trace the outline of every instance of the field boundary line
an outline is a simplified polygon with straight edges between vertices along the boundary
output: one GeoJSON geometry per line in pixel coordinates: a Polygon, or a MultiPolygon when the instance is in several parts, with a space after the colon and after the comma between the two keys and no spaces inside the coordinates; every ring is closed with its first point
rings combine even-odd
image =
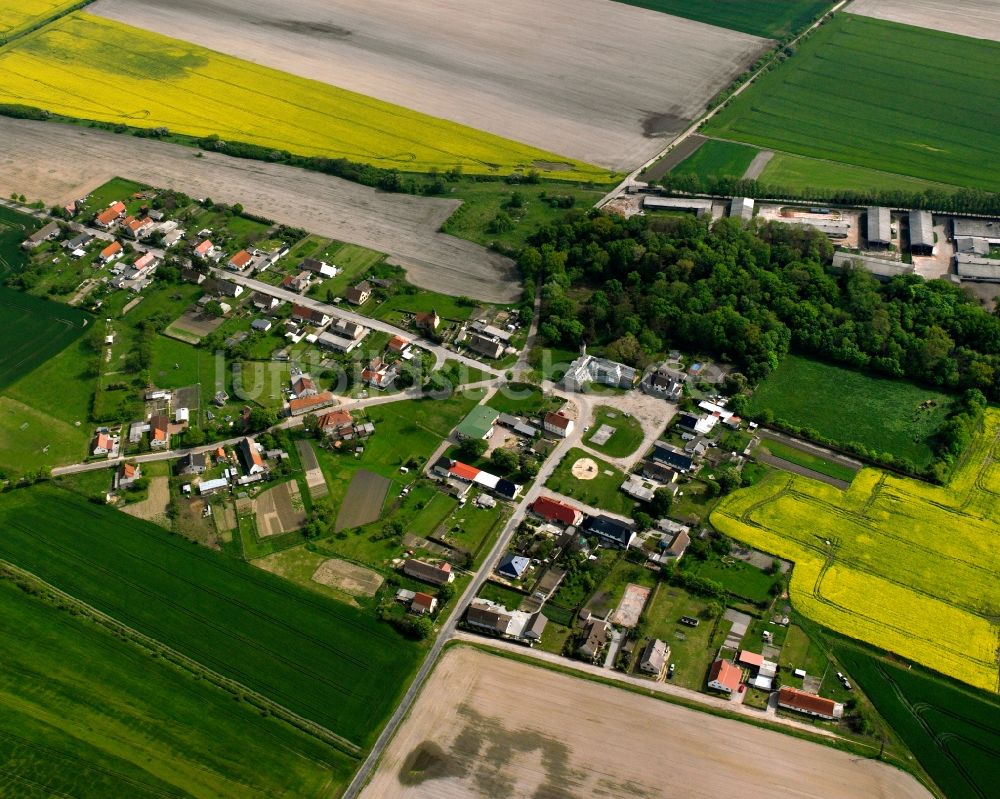
{"type": "Polygon", "coordinates": [[[321,725],[298,714],[275,701],[235,680],[220,674],[181,652],[137,630],[49,583],[33,573],[5,560],[0,559],[0,579],[9,579],[47,600],[55,599],[60,600],[92,621],[106,628],[114,634],[124,637],[156,656],[161,657],[199,677],[205,678],[220,688],[336,748],[353,757],[360,757],[363,751],[361,747],[321,725]]]}

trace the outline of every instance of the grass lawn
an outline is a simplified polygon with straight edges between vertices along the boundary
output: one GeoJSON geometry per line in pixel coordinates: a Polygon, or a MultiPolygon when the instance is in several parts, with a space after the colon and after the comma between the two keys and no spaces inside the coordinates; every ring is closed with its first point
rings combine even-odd
{"type": "Polygon", "coordinates": [[[164,336],[157,336],[154,340],[152,365],[150,369],[150,377],[158,387],[172,389],[201,384],[203,400],[208,401],[216,391],[225,388],[228,382],[225,361],[213,352],[164,336]]]}
{"type": "Polygon", "coordinates": [[[579,448],[572,448],[556,468],[545,485],[552,490],[598,508],[623,515],[630,515],[636,503],[620,491],[620,487],[625,479],[624,473],[619,469],[599,459],[594,458],[579,448]],[[572,475],[572,466],[581,458],[593,459],[597,466],[597,475],[593,479],[581,480],[572,475]]]}
{"type": "Polygon", "coordinates": [[[169,795],[202,796],[305,796],[344,788],[356,764],[350,757],[242,702],[234,702],[232,695],[118,638],[100,626],[25,593],[8,581],[0,581],[0,645],[4,652],[4,668],[0,672],[0,756],[4,763],[4,794],[12,796],[56,795],[98,799],[109,796],[158,797],[169,795]]]}
{"type": "Polygon", "coordinates": [[[611,457],[625,457],[633,454],[643,441],[644,435],[641,425],[635,418],[624,416],[621,411],[609,406],[598,406],[595,410],[594,418],[591,424],[591,431],[585,440],[590,447],[611,457]],[[598,444],[593,441],[594,437],[603,425],[611,426],[615,431],[605,444],[598,444]]]}
{"type": "Polygon", "coordinates": [[[8,397],[0,396],[0,466],[9,473],[21,474],[30,470],[72,463],[83,460],[88,453],[88,443],[93,431],[86,423],[77,427],[8,397]]]}
{"type": "Polygon", "coordinates": [[[363,747],[371,743],[416,668],[421,649],[366,614],[303,589],[242,562],[191,543],[152,524],[91,503],[70,492],[44,485],[3,494],[0,502],[0,555],[74,596],[209,667],[250,687],[363,747]]]}
{"type": "Polygon", "coordinates": [[[754,414],[770,411],[775,419],[800,427],[812,429],[829,439],[845,443],[856,441],[873,450],[890,453],[895,459],[906,458],[921,468],[933,459],[929,441],[942,424],[952,402],[949,395],[919,387],[909,383],[876,377],[796,356],[787,356],[775,371],[756,388],[750,404],[750,412],[754,414]],[[817,397],[838,397],[837,402],[817,401],[817,397]]]}
{"type": "Polygon", "coordinates": [[[478,567],[489,550],[489,546],[494,540],[507,518],[508,514],[507,506],[499,503],[492,508],[485,509],[476,507],[471,500],[465,507],[457,510],[448,521],[448,528],[444,540],[450,545],[470,552],[474,555],[473,567],[478,567]]]}
{"type": "Polygon", "coordinates": [[[692,560],[693,565],[685,563],[687,572],[721,583],[729,593],[750,602],[766,602],[771,599],[770,588],[777,578],[754,566],[738,559],[728,557],[724,560],[716,558],[701,562],[692,560]]]}
{"type": "Polygon", "coordinates": [[[487,304],[407,286],[404,290],[399,291],[377,305],[372,301],[366,305],[365,313],[375,318],[394,324],[401,325],[410,317],[418,313],[427,313],[433,310],[446,322],[465,322],[477,308],[494,308],[487,304]]]}
{"type": "Polygon", "coordinates": [[[80,215],[85,219],[104,210],[115,201],[119,201],[125,204],[130,214],[135,214],[146,201],[132,196],[149,188],[145,185],[119,177],[115,177],[90,192],[84,199],[80,215]]]}
{"type": "Polygon", "coordinates": [[[857,470],[831,461],[793,446],[765,437],[759,447],[774,456],[788,462],[833,478],[847,482],[853,480],[857,470]]]}
{"type": "Polygon", "coordinates": [[[516,610],[526,595],[492,582],[486,582],[479,591],[478,596],[482,598],[502,604],[510,610],[516,610]]]}
{"type": "Polygon", "coordinates": [[[742,177],[758,152],[756,148],[742,144],[714,139],[708,139],[689,156],[669,171],[673,175],[696,175],[700,177],[742,177]]]}
{"type": "Polygon", "coordinates": [[[488,246],[495,243],[503,247],[518,249],[540,227],[563,218],[570,207],[587,209],[595,204],[610,187],[605,185],[577,184],[559,181],[543,181],[538,184],[511,185],[501,181],[479,181],[469,178],[463,178],[457,182],[447,184],[446,196],[461,199],[463,203],[441,228],[444,232],[488,246]],[[491,224],[499,213],[506,213],[514,222],[513,228],[508,231],[491,230],[491,224]],[[522,199],[522,206],[515,208],[508,206],[515,193],[522,199]]]}
{"type": "Polygon", "coordinates": [[[709,494],[705,483],[698,480],[693,480],[684,484],[674,501],[672,507],[671,516],[692,525],[696,525],[708,519],[711,512],[719,501],[719,497],[714,497],[709,494]]]}
{"type": "Polygon", "coordinates": [[[707,123],[704,133],[792,153],[956,185],[993,190],[1000,180],[1000,107],[987,103],[956,103],[954,98],[986,98],[1000,96],[1000,72],[994,67],[1000,58],[1000,42],[976,39],[849,14],[841,13],[811,34],[785,62],[763,76],[707,123]]]}
{"type": "Polygon", "coordinates": [[[704,689],[707,676],[707,671],[716,654],[717,648],[713,646],[729,627],[728,622],[710,618],[706,611],[708,601],[689,593],[681,588],[661,583],[651,597],[645,610],[646,623],[643,631],[647,636],[663,640],[671,649],[671,662],[675,664],[675,674],[671,682],[694,690],[704,689]],[[678,621],[681,616],[690,616],[701,620],[697,627],[682,626],[678,621]]]}
{"type": "Polygon", "coordinates": [[[686,18],[767,38],[780,39],[806,26],[833,4],[830,0],[757,0],[749,5],[743,0],[714,0],[710,2],[693,3],[688,0],[618,0],[627,4],[686,18]]]}
{"type": "Polygon", "coordinates": [[[281,550],[252,561],[252,565],[291,581],[305,588],[335,600],[349,604],[358,604],[354,597],[335,588],[311,579],[317,568],[328,559],[325,555],[312,551],[303,545],[281,550]]]}
{"type": "Polygon", "coordinates": [[[607,576],[599,585],[597,590],[588,603],[589,610],[596,615],[604,617],[606,613],[615,609],[623,596],[627,585],[632,583],[651,588],[656,585],[656,577],[655,573],[641,565],[630,562],[623,557],[615,562],[607,576]]]}
{"type": "Polygon", "coordinates": [[[415,535],[426,537],[435,533],[444,526],[445,522],[458,507],[458,502],[455,498],[437,490],[427,503],[414,518],[410,524],[410,531],[415,535]]]}
{"type": "MultiPolygon", "coordinates": [[[[339,274],[314,285],[309,292],[310,296],[325,300],[342,296],[347,289],[369,276],[375,268],[385,262],[385,254],[361,246],[334,241],[328,241],[325,245],[317,249],[309,256],[333,265],[341,270],[339,274]]],[[[363,307],[366,313],[374,306],[374,302],[370,301],[363,307]]],[[[297,269],[287,270],[293,274],[297,269]]],[[[284,266],[284,262],[279,262],[279,267],[284,266]]]]}
{"type": "Polygon", "coordinates": [[[489,400],[489,405],[498,412],[525,417],[537,417],[543,412],[561,407],[563,401],[557,398],[546,398],[539,389],[525,383],[511,382],[500,386],[489,400]]]}
{"type": "Polygon", "coordinates": [[[758,180],[763,184],[778,187],[805,190],[815,189],[821,195],[827,192],[841,190],[862,191],[866,190],[924,192],[930,189],[954,192],[954,186],[888,172],[841,163],[780,152],[776,152],[766,166],[758,180]]]}
{"type": "MultiPolygon", "coordinates": [[[[538,645],[541,650],[555,654],[562,654],[566,644],[572,633],[572,628],[558,624],[550,620],[543,631],[541,639],[538,645]]],[[[542,612],[544,616],[547,608],[543,608],[542,612]]]]}
{"type": "Polygon", "coordinates": [[[802,688],[802,679],[795,677],[792,672],[796,669],[805,669],[808,675],[818,677],[823,676],[829,662],[824,648],[819,644],[811,639],[802,627],[792,623],[788,628],[779,659],[779,665],[783,670],[782,683],[798,688],[802,688]]]}

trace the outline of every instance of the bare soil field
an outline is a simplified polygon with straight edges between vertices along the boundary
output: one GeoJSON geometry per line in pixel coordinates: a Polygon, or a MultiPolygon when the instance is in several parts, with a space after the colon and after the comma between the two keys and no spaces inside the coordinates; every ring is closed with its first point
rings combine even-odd
{"type": "Polygon", "coordinates": [[[855,14],[953,33],[976,38],[1000,41],[1000,5],[994,0],[854,0],[846,10],[855,14]]]}
{"type": "Polygon", "coordinates": [[[668,139],[683,130],[713,96],[749,64],[766,45],[767,40],[659,13],[602,0],[510,0],[501,4],[485,0],[370,0],[364,4],[343,0],[290,0],[279,5],[265,0],[187,0],[153,4],[139,0],[100,0],[87,11],[272,67],[314,79],[615,170],[626,171],[657,153],[668,139]]]}
{"type": "Polygon", "coordinates": [[[221,317],[195,310],[187,310],[166,328],[165,334],[188,342],[198,344],[201,339],[210,334],[222,324],[225,320],[221,317]]]}
{"type": "Polygon", "coordinates": [[[353,527],[358,527],[376,520],[380,517],[386,494],[391,484],[390,480],[367,470],[361,469],[354,474],[337,516],[335,527],[336,532],[353,527]]]}
{"type": "Polygon", "coordinates": [[[462,647],[449,650],[440,661],[409,716],[389,746],[362,797],[368,799],[470,799],[601,796],[607,799],[656,799],[667,796],[701,799],[722,796],[772,796],[789,797],[929,799],[930,795],[913,777],[890,766],[733,720],[719,718],[654,699],[462,647]]]}
{"type": "Polygon", "coordinates": [[[307,515],[303,504],[298,485],[293,479],[259,494],[255,501],[258,534],[261,538],[293,531],[303,527],[307,515]]]}
{"type": "Polygon", "coordinates": [[[170,527],[170,521],[167,515],[169,504],[169,482],[167,477],[156,476],[150,478],[147,497],[142,501],[123,506],[122,510],[127,514],[150,521],[154,522],[168,528],[170,527]]]}
{"type": "Polygon", "coordinates": [[[383,582],[382,576],[370,569],[339,559],[329,559],[322,562],[316,569],[312,576],[312,580],[323,585],[331,586],[353,596],[374,596],[383,582]]]}
{"type": "Polygon", "coordinates": [[[643,610],[651,592],[649,588],[630,583],[628,584],[612,618],[614,624],[630,628],[635,627],[638,623],[643,610]]]}
{"type": "Polygon", "coordinates": [[[79,198],[113,177],[121,176],[164,188],[174,188],[195,197],[209,196],[221,203],[241,203],[247,211],[327,237],[388,253],[390,262],[405,268],[410,281],[425,289],[497,303],[513,302],[520,296],[520,282],[513,261],[473,243],[437,232],[458,206],[460,201],[384,193],[338,178],[285,166],[233,158],[215,153],[203,153],[186,147],[86,128],[0,117],[0,194],[23,193],[31,200],[42,199],[49,205],[79,198]]]}

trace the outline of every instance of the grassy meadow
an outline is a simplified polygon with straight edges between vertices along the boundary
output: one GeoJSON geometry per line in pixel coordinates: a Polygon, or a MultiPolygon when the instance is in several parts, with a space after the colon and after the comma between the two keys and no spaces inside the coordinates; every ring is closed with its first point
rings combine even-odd
{"type": "Polygon", "coordinates": [[[993,190],[1000,179],[1000,112],[994,100],[1000,93],[1000,43],[841,13],[799,45],[796,54],[764,76],[706,124],[706,134],[794,153],[951,184],[993,190]]]}
{"type": "Polygon", "coordinates": [[[708,139],[689,156],[669,171],[673,175],[697,175],[701,177],[732,177],[741,178],[754,159],[758,152],[756,148],[733,142],[714,139],[708,139]]]}
{"type": "Polygon", "coordinates": [[[339,158],[415,173],[460,166],[466,173],[502,175],[551,163],[565,165],[557,177],[568,180],[608,180],[606,171],[448,121],[435,118],[319,82],[301,78],[120,23],[78,12],[70,15],[16,41],[0,53],[0,72],[3,76],[0,100],[42,108],[67,116],[149,128],[163,127],[177,133],[241,141],[300,154],[339,158]]]}
{"type": "Polygon", "coordinates": [[[611,457],[626,457],[633,454],[641,444],[644,438],[643,428],[638,420],[632,417],[625,417],[621,412],[610,406],[598,406],[595,410],[590,432],[585,438],[587,445],[596,451],[611,457]],[[605,444],[597,444],[592,440],[604,425],[611,427],[615,430],[605,444]]]}
{"type": "Polygon", "coordinates": [[[869,449],[889,453],[896,459],[906,458],[919,467],[925,467],[934,457],[929,442],[944,420],[953,400],[949,395],[919,387],[909,383],[869,375],[797,356],[787,356],[775,371],[756,388],[750,403],[750,412],[754,414],[770,411],[775,419],[800,427],[813,429],[826,438],[844,443],[859,442],[869,449]]]}
{"type": "Polygon", "coordinates": [[[316,796],[345,785],[356,764],[350,757],[244,703],[238,702],[228,693],[120,639],[94,623],[26,593],[7,580],[0,580],[0,646],[4,653],[4,667],[0,672],[0,760],[4,765],[0,793],[10,796],[72,796],[81,799],[102,799],[109,796],[148,797],[180,796],[203,797],[264,795],[276,797],[316,796]]]}
{"type": "Polygon", "coordinates": [[[836,647],[836,655],[872,701],[878,711],[900,737],[944,794],[949,797],[974,797],[981,799],[992,796],[1000,778],[1000,705],[995,698],[976,693],[923,671],[872,655],[847,643],[836,647]]]}
{"type": "Polygon", "coordinates": [[[978,688],[996,692],[998,632],[994,612],[1000,601],[1000,557],[993,543],[1000,515],[995,499],[1000,490],[1000,463],[993,448],[1000,432],[1000,411],[987,411],[983,432],[975,441],[949,485],[940,487],[866,468],[858,473],[847,492],[801,477],[772,471],[755,485],[725,497],[712,513],[711,522],[718,530],[753,547],[796,562],[791,581],[791,598],[798,611],[830,629],[885,649],[978,688]]]}
{"type": "Polygon", "coordinates": [[[814,190],[813,194],[818,197],[840,190],[862,191],[866,190],[918,192],[933,190],[952,192],[956,190],[954,186],[888,172],[831,161],[778,152],[774,155],[765,167],[759,179],[762,184],[805,191],[814,190]]]}
{"type": "Polygon", "coordinates": [[[234,679],[362,747],[369,745],[395,704],[420,659],[420,648],[371,616],[302,589],[282,579],[171,534],[157,526],[92,503],[74,494],[47,485],[6,493],[0,500],[0,556],[111,616],[224,675],[234,679]]]}
{"type": "Polygon", "coordinates": [[[713,0],[709,2],[691,2],[687,0],[618,0],[630,5],[678,16],[763,37],[780,39],[806,26],[833,4],[830,0],[757,0],[749,4],[744,0],[713,0]]]}

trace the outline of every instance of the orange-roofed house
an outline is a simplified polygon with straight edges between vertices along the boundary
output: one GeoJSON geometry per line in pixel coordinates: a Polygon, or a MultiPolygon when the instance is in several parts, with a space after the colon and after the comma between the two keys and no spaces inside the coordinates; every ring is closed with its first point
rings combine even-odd
{"type": "Polygon", "coordinates": [[[318,394],[288,401],[289,415],[296,416],[304,414],[334,403],[339,401],[330,391],[323,391],[318,394]]]}
{"type": "Polygon", "coordinates": [[[107,229],[114,225],[117,221],[125,216],[127,210],[125,204],[119,201],[114,201],[105,211],[98,213],[95,217],[95,224],[103,229],[107,229]]]}
{"type": "Polygon", "coordinates": [[[115,241],[102,250],[98,258],[105,264],[109,263],[116,258],[120,257],[123,252],[122,246],[119,242],[115,241]]]}
{"type": "Polygon", "coordinates": [[[394,352],[401,353],[408,347],[410,342],[398,335],[392,337],[388,343],[388,348],[394,352]]]}
{"type": "Polygon", "coordinates": [[[840,719],[843,715],[843,705],[832,700],[791,687],[783,686],[779,691],[778,706],[805,714],[829,720],[840,719]]]}
{"type": "Polygon", "coordinates": [[[193,252],[196,257],[203,258],[207,258],[208,256],[214,248],[214,246],[210,240],[206,239],[200,243],[194,248],[193,252]]]}
{"type": "Polygon", "coordinates": [[[129,216],[124,220],[123,225],[131,237],[137,240],[149,234],[155,226],[153,221],[147,217],[139,219],[129,216]]]}
{"type": "Polygon", "coordinates": [[[321,416],[317,423],[321,431],[335,430],[352,424],[353,420],[350,413],[345,410],[339,409],[327,413],[321,416]]]}
{"type": "Polygon", "coordinates": [[[250,253],[246,250],[240,250],[229,259],[228,266],[232,271],[242,271],[250,264],[252,257],[250,253]]]}
{"type": "Polygon", "coordinates": [[[424,592],[416,592],[410,604],[410,611],[417,615],[423,615],[432,613],[436,610],[437,604],[437,599],[429,594],[424,592]]]}
{"type": "Polygon", "coordinates": [[[455,461],[449,469],[449,473],[456,478],[470,482],[474,481],[479,474],[481,470],[466,464],[455,461]]]}
{"type": "Polygon", "coordinates": [[[314,396],[318,394],[319,390],[314,381],[308,376],[302,375],[293,381],[291,387],[293,392],[299,398],[314,396]]]}
{"type": "Polygon", "coordinates": [[[538,497],[530,509],[537,515],[550,522],[558,522],[566,526],[577,525],[581,523],[583,518],[583,513],[571,505],[549,497],[538,497]]]}
{"type": "Polygon", "coordinates": [[[169,430],[169,420],[167,416],[163,415],[157,415],[150,418],[150,444],[151,448],[162,449],[168,447],[170,435],[169,430]]]}
{"type": "Polygon", "coordinates": [[[93,448],[92,449],[92,455],[97,456],[109,454],[112,450],[114,445],[110,436],[105,433],[98,433],[95,439],[93,448]]]}
{"type": "Polygon", "coordinates": [[[737,693],[742,680],[742,670],[731,662],[720,658],[713,663],[708,676],[708,687],[727,694],[737,693]]]}
{"type": "Polygon", "coordinates": [[[741,665],[756,669],[760,669],[760,668],[764,662],[763,654],[753,653],[746,650],[741,650],[737,658],[737,662],[741,665]]]}
{"type": "Polygon", "coordinates": [[[137,464],[122,463],[118,471],[118,488],[126,488],[132,485],[142,477],[141,466],[137,464]]]}
{"type": "Polygon", "coordinates": [[[261,474],[267,470],[259,451],[258,446],[252,437],[246,437],[240,441],[240,453],[246,470],[248,475],[252,475],[261,474]]]}

